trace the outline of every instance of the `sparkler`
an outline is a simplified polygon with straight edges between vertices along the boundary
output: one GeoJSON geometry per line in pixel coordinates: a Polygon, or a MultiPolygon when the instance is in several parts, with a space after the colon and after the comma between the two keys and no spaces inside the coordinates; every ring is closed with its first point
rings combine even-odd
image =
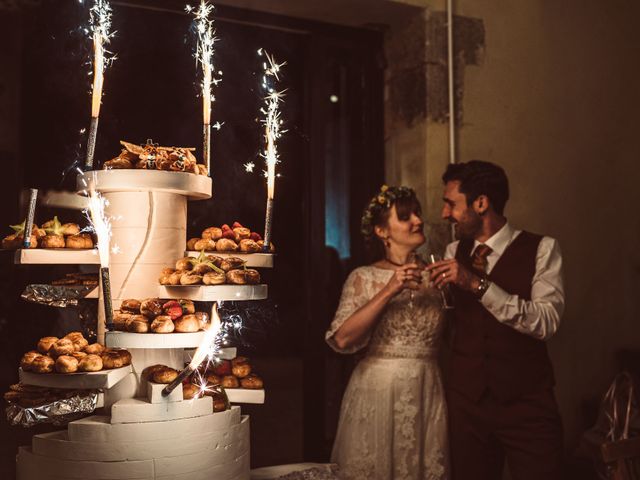
{"type": "Polygon", "coordinates": [[[196,351],[191,361],[187,367],[181,371],[176,379],[162,390],[162,396],[169,396],[174,389],[187,377],[192,374],[207,357],[212,358],[218,350],[217,338],[222,326],[217,309],[217,304],[214,303],[212,310],[211,324],[206,331],[203,339],[196,351]]]}
{"type": "Polygon", "coordinates": [[[104,72],[107,65],[115,58],[109,51],[105,50],[104,45],[108,43],[113,35],[110,31],[112,11],[108,0],[94,0],[94,4],[90,11],[90,31],[93,41],[94,58],[93,61],[93,74],[92,105],[91,119],[87,144],[87,152],[86,157],[85,170],[90,170],[93,166],[98,124],[104,79],[104,72]]]}
{"type": "Polygon", "coordinates": [[[97,247],[101,265],[100,272],[101,276],[106,328],[110,331],[113,327],[113,311],[109,269],[111,228],[109,219],[105,215],[106,200],[97,192],[92,187],[89,191],[89,218],[98,239],[97,247]]]}
{"type": "Polygon", "coordinates": [[[33,226],[38,190],[31,188],[30,191],[30,196],[29,207],[27,217],[25,223],[23,247],[29,249],[31,245],[31,237],[33,226]]]}
{"type": "MultiPolygon", "coordinates": [[[[211,142],[210,138],[211,132],[211,112],[212,102],[216,100],[212,93],[212,86],[216,86],[221,80],[222,71],[214,72],[213,59],[214,45],[217,40],[213,26],[213,20],[210,16],[214,10],[214,6],[206,1],[202,0],[197,9],[189,5],[185,6],[186,12],[194,14],[197,37],[197,46],[195,55],[196,63],[201,65],[203,77],[201,86],[203,105],[203,158],[206,169],[209,176],[211,175],[211,156],[210,152],[211,142]]],[[[216,123],[213,127],[219,129],[222,124],[216,123]]]]}
{"type": "Polygon", "coordinates": [[[267,193],[267,203],[266,207],[264,241],[263,250],[268,253],[270,248],[273,212],[276,166],[279,161],[279,157],[277,149],[277,140],[285,133],[281,129],[282,122],[281,118],[280,105],[285,91],[279,91],[275,88],[280,79],[279,74],[280,70],[286,63],[278,64],[273,57],[263,50],[259,48],[258,55],[265,58],[263,65],[262,87],[266,93],[264,100],[264,105],[260,110],[265,131],[264,137],[266,146],[263,155],[266,163],[267,193]]]}

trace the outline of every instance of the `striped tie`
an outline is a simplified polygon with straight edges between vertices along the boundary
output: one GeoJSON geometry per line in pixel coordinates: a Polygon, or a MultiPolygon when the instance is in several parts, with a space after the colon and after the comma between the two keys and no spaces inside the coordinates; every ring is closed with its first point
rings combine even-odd
{"type": "Polygon", "coordinates": [[[486,276],[488,263],[487,258],[492,251],[490,247],[484,244],[479,244],[476,248],[473,253],[472,258],[472,268],[478,273],[482,276],[486,276]]]}

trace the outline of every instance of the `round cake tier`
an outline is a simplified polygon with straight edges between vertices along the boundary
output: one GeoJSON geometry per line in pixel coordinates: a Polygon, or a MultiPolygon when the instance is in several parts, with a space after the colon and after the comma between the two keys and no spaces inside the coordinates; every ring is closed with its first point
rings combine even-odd
{"type": "Polygon", "coordinates": [[[260,300],[268,298],[268,289],[266,284],[259,285],[219,285],[211,286],[207,285],[173,286],[163,286],[159,287],[158,296],[161,298],[181,298],[196,301],[237,301],[260,300]]]}
{"type": "Polygon", "coordinates": [[[112,348],[152,349],[156,349],[191,348],[199,346],[205,335],[204,331],[189,333],[136,333],[113,331],[115,332],[106,332],[105,337],[106,346],[112,348]]]}
{"type": "MultiPolygon", "coordinates": [[[[236,257],[241,259],[246,262],[246,267],[255,268],[273,268],[274,262],[274,254],[266,253],[237,253],[233,252],[231,253],[211,251],[205,251],[205,255],[211,255],[223,258],[236,257]]],[[[202,253],[199,251],[186,251],[184,256],[193,257],[197,257],[202,253]]]]}
{"type": "Polygon", "coordinates": [[[202,200],[212,198],[212,181],[210,177],[191,173],[150,170],[120,169],[122,170],[100,170],[84,172],[77,177],[77,189],[81,192],[86,191],[91,188],[103,193],[108,192],[125,192],[142,191],[147,192],[151,191],[178,194],[186,196],[191,200],[202,200]]]}

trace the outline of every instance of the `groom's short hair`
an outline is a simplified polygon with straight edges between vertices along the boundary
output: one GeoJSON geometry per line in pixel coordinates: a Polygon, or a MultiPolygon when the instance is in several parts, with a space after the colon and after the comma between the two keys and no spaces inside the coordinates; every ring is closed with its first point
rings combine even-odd
{"type": "Polygon", "coordinates": [[[472,160],[465,163],[450,164],[441,178],[445,184],[451,181],[460,181],[459,191],[466,196],[467,205],[469,205],[481,195],[486,195],[488,198],[494,211],[502,216],[506,204],[509,198],[509,189],[508,180],[505,171],[499,166],[489,162],[478,160],[472,160]]]}

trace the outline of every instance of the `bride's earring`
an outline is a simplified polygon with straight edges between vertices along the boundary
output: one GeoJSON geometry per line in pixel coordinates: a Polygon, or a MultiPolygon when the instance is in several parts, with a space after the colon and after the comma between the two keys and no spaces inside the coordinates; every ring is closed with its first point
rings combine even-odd
{"type": "Polygon", "coordinates": [[[390,244],[389,237],[385,237],[384,240],[384,245],[388,248],[390,248],[390,244]]]}

